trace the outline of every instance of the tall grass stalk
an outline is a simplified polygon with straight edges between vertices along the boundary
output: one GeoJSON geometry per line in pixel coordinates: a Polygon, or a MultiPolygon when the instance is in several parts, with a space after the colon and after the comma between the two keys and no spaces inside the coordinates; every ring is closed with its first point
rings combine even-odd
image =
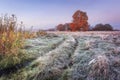
{"type": "Polygon", "coordinates": [[[18,22],[17,24],[17,19],[15,15],[7,16],[9,15],[3,15],[5,16],[1,16],[0,19],[0,69],[12,66],[19,63],[26,58],[25,55],[26,54],[22,55],[20,54],[25,53],[20,49],[24,46],[24,41],[26,37],[24,36],[27,36],[23,34],[25,34],[25,30],[23,30],[22,26],[19,26],[18,22]]]}

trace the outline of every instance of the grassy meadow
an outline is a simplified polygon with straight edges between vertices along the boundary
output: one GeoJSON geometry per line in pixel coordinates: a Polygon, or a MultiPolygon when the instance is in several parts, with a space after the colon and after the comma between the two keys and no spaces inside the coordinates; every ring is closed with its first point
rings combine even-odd
{"type": "Polygon", "coordinates": [[[17,23],[17,19],[15,15],[9,16],[5,15],[0,17],[0,80],[119,80],[120,78],[120,32],[118,31],[106,32],[100,31],[72,32],[60,32],[58,31],[52,32],[36,31],[38,32],[27,31],[22,27],[22,23],[20,24],[17,23]]]}

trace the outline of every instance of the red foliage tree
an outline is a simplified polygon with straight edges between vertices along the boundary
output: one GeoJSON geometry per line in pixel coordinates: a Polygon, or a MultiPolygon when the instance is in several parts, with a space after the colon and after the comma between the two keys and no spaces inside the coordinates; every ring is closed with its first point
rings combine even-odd
{"type": "Polygon", "coordinates": [[[78,31],[82,30],[83,31],[87,31],[89,28],[87,20],[88,20],[88,16],[87,16],[86,12],[84,12],[79,10],[75,12],[72,17],[73,17],[73,21],[74,22],[70,23],[70,29],[73,31],[78,31]]]}

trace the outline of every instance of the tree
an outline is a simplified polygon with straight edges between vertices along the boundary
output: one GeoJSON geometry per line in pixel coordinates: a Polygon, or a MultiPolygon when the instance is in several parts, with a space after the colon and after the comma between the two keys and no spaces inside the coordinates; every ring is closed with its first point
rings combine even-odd
{"type": "Polygon", "coordinates": [[[64,25],[62,24],[58,24],[60,25],[56,26],[56,29],[59,31],[64,31],[64,25]]]}
{"type": "Polygon", "coordinates": [[[88,22],[88,17],[86,13],[87,12],[84,12],[79,10],[75,12],[72,17],[73,17],[73,21],[70,25],[71,30],[74,31],[81,31],[79,30],[87,31],[89,28],[88,24],[87,20],[88,22]]]}
{"type": "Polygon", "coordinates": [[[113,31],[113,27],[109,24],[106,24],[104,25],[100,23],[101,24],[97,24],[93,29],[95,31],[113,31]]]}
{"type": "Polygon", "coordinates": [[[109,24],[105,24],[104,26],[106,27],[106,30],[111,31],[113,31],[113,27],[109,24]]]}
{"type": "Polygon", "coordinates": [[[73,16],[73,20],[72,23],[67,23],[63,25],[64,24],[58,24],[60,25],[56,26],[56,30],[61,31],[82,31],[80,30],[84,31],[88,31],[89,29],[89,25],[87,21],[88,21],[88,17],[86,13],[87,12],[85,12],[78,10],[73,14],[72,18],[73,16]]]}

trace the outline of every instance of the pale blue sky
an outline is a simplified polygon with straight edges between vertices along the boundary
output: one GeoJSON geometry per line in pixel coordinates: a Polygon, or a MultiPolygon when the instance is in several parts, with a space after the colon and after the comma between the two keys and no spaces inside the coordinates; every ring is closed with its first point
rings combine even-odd
{"type": "Polygon", "coordinates": [[[0,14],[4,14],[6,13],[11,14],[15,14],[18,18],[19,21],[23,21],[26,27],[35,26],[38,28],[44,29],[54,27],[59,24],[62,23],[68,23],[72,21],[72,17],[73,13],[77,10],[82,10],[86,12],[87,12],[89,19],[89,24],[93,26],[94,25],[98,23],[109,23],[116,28],[120,29],[120,0],[0,0],[0,14]]]}

